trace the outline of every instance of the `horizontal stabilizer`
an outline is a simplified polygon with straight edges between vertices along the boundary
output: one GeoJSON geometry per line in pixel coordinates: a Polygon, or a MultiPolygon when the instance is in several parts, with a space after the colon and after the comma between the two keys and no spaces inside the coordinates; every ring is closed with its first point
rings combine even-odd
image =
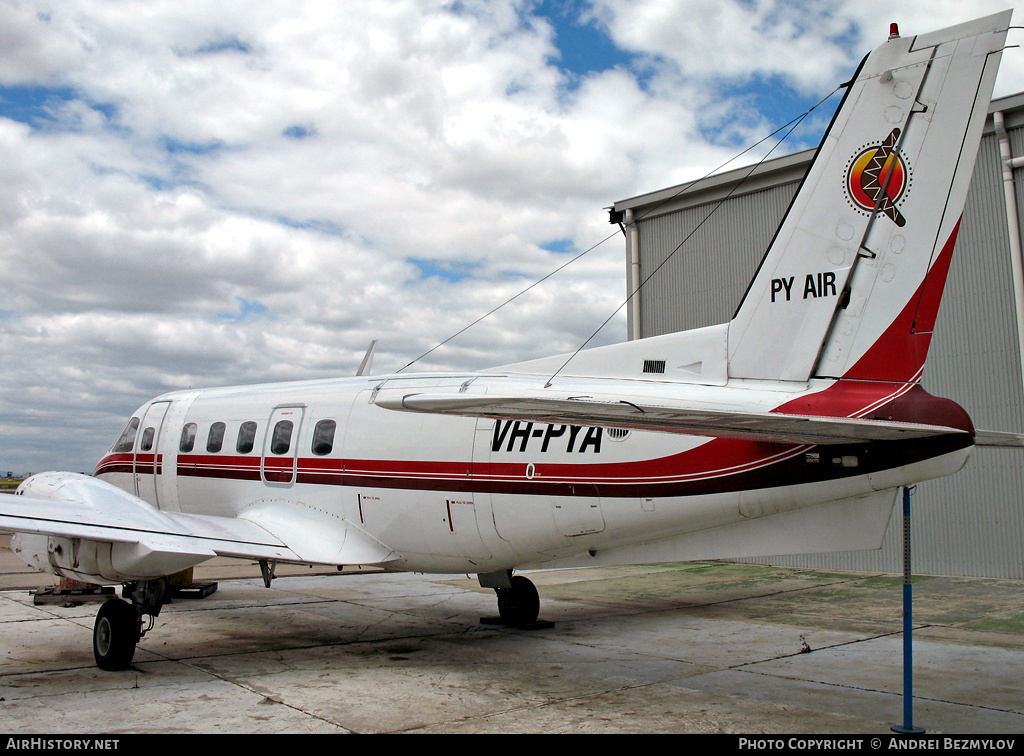
{"type": "Polygon", "coordinates": [[[1024,433],[1003,432],[983,430],[977,430],[975,433],[975,445],[979,446],[1011,448],[1024,448],[1024,433]]]}
{"type": "Polygon", "coordinates": [[[906,440],[954,433],[961,434],[964,430],[952,427],[872,419],[746,412],[679,404],[611,400],[586,397],[508,396],[453,394],[411,394],[378,400],[377,405],[388,409],[454,415],[524,420],[562,424],[595,425],[658,431],[708,437],[734,438],[778,443],[826,445],[866,441],[906,440]]]}

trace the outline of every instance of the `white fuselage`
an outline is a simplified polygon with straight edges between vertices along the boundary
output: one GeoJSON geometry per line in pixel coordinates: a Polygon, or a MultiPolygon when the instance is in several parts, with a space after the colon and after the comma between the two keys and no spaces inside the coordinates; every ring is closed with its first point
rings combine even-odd
{"type": "MultiPolygon", "coordinates": [[[[964,437],[936,445],[907,445],[905,456],[892,443],[881,456],[870,443],[822,447],[611,428],[395,412],[376,406],[375,401],[408,393],[487,392],[488,375],[459,374],[357,378],[170,393],[139,408],[137,430],[100,461],[94,474],[165,511],[225,517],[244,516],[247,509],[276,505],[354,526],[394,551],[391,568],[427,572],[483,572],[537,565],[616,548],[648,544],[836,500],[856,497],[956,471],[965,463],[971,447],[964,437]]],[[[767,411],[831,389],[836,382],[824,381],[789,392],[758,387],[685,387],[711,405],[724,402],[736,409],[767,411]]],[[[680,387],[644,382],[588,379],[588,391],[628,392],[632,396],[654,396],[680,387]]],[[[883,402],[885,392],[906,393],[907,386],[882,386],[860,412],[883,402]]],[[[325,526],[322,538],[331,539],[333,531],[325,526]]]]}

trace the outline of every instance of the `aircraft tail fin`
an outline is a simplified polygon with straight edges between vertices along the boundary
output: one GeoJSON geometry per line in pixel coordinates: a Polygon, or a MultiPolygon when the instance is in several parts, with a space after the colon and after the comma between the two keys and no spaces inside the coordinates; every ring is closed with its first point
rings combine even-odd
{"type": "Polygon", "coordinates": [[[916,382],[921,377],[1011,15],[1008,11],[929,34],[905,38],[895,35],[865,58],[826,134],[809,171],[728,329],[728,377],[802,381],[819,377],[916,382]]]}

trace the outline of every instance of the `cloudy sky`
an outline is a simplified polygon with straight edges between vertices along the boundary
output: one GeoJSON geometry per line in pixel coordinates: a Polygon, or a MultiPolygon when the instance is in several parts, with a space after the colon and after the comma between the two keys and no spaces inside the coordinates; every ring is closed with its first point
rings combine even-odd
{"type": "MultiPolygon", "coordinates": [[[[374,372],[395,371],[582,251],[594,250],[409,369],[473,369],[573,350],[623,303],[625,244],[604,209],[616,201],[699,177],[806,110],[851,75],[860,59],[897,21],[906,37],[1024,2],[780,0],[334,0],[326,1],[0,0],[0,471],[91,470],[135,407],[169,389],[353,374],[371,338],[380,340],[374,372]]],[[[816,144],[839,98],[835,98],[773,154],[785,154],[816,144]]],[[[1024,91],[1024,53],[1011,49],[1005,56],[996,96],[1024,91]]],[[[625,339],[622,310],[591,344],[625,339]]],[[[757,160],[750,152],[731,168],[757,160]]]]}

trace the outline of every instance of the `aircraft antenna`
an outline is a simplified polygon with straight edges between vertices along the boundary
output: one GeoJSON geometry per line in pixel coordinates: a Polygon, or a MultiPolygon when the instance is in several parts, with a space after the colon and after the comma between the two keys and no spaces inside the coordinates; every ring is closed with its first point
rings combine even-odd
{"type": "Polygon", "coordinates": [[[608,236],[572,258],[492,309],[411,361],[397,371],[399,373],[403,371],[431,353],[454,339],[480,322],[556,274],[613,237],[619,232],[613,232],[608,236]]]}
{"type": "MultiPolygon", "coordinates": [[[[849,83],[839,85],[825,97],[802,114],[768,134],[701,176],[681,185],[676,192],[653,205],[645,212],[635,217],[634,222],[639,221],[706,179],[720,172],[727,166],[785,129],[789,129],[783,137],[752,167],[751,171],[758,167],[792,132],[808,115],[849,83]]],[[[567,267],[616,236],[619,232],[615,231],[610,234],[493,308],[406,364],[395,373],[400,373],[459,336],[567,267]]],[[[551,377],[546,385],[578,354],[631,299],[632,295],[621,304],[551,377]]],[[[675,254],[697,229],[693,230],[655,271],[645,278],[633,293],[635,295],[644,284],[675,254]]],[[[748,177],[749,173],[735,186],[733,192],[748,177]]],[[[727,195],[711,213],[708,217],[729,197],[727,195]]]]}

